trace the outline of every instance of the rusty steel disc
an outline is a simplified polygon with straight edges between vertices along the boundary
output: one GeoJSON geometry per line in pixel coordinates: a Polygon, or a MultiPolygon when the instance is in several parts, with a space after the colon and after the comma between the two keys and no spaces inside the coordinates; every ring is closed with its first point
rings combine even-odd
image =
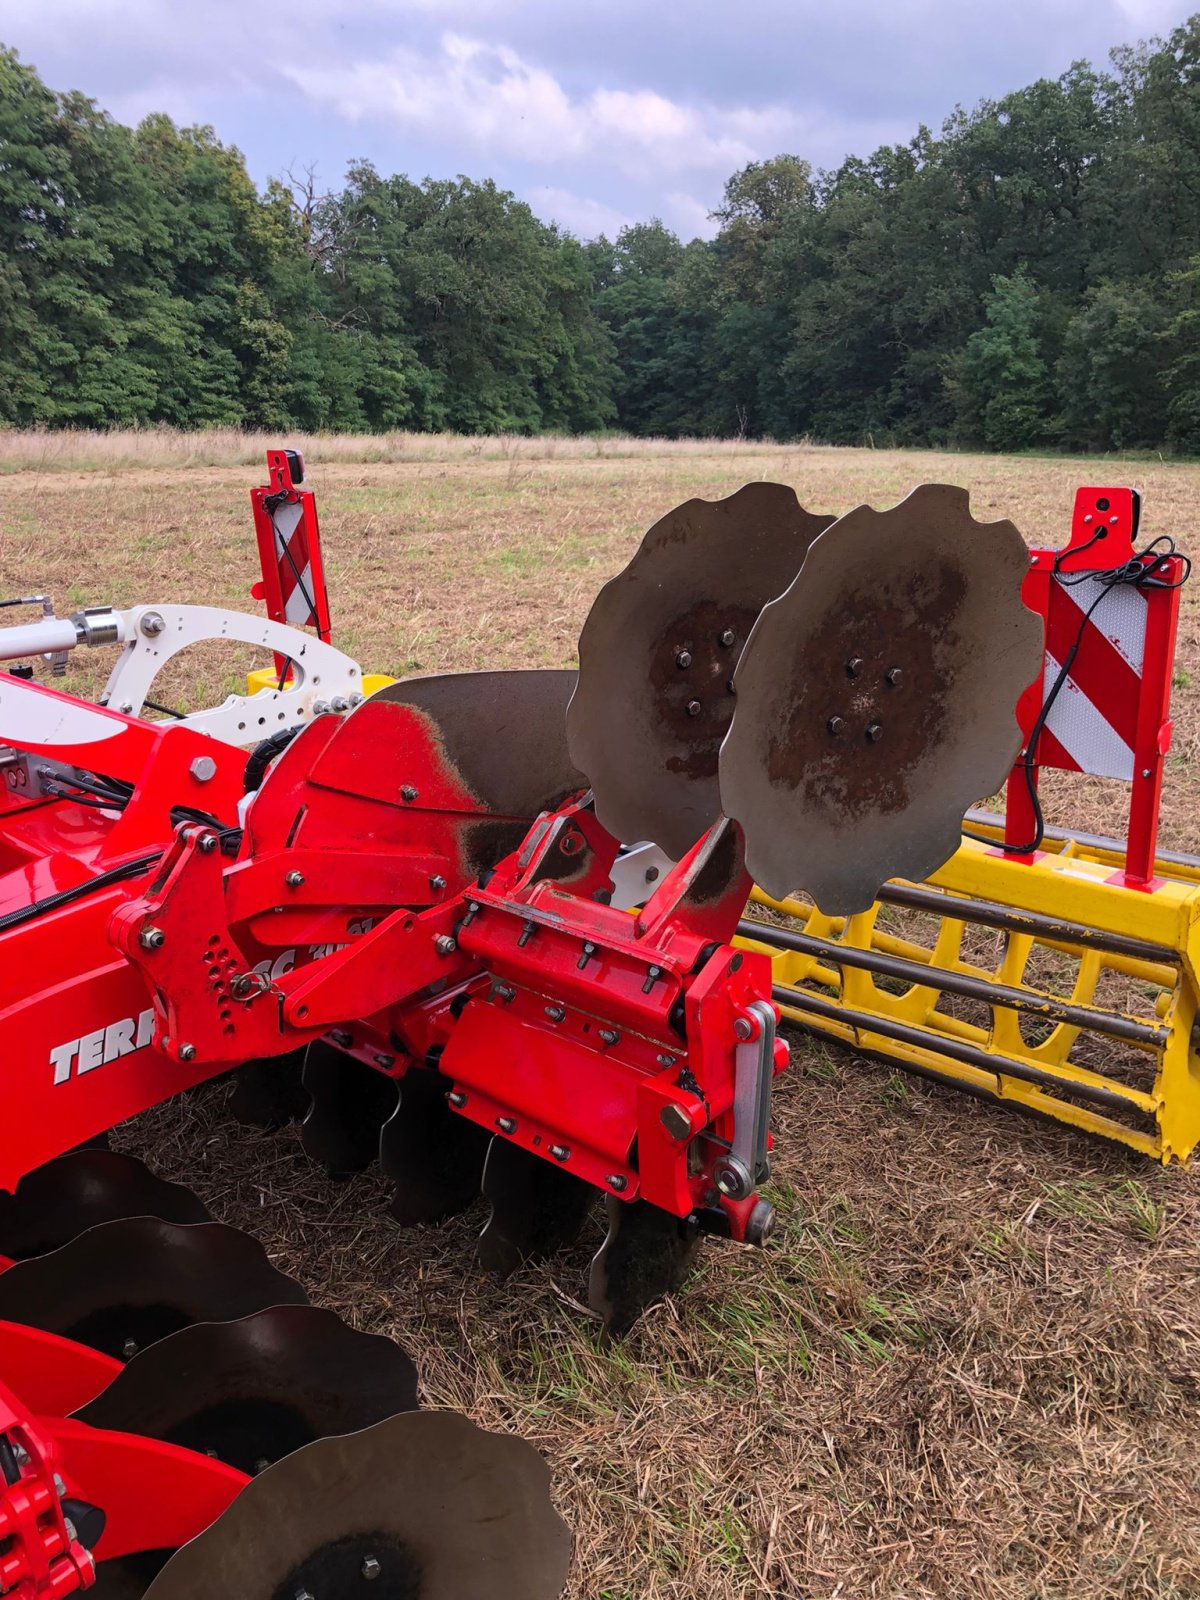
{"type": "Polygon", "coordinates": [[[653,525],[629,565],[601,589],[581,632],[579,682],[566,714],[570,757],[591,781],[599,821],[624,844],[650,839],[676,860],[695,844],[720,813],[717,758],[734,712],[733,677],[743,648],[763,606],[791,584],[811,543],[833,519],[804,511],[790,487],[758,481],[717,502],[691,499],[653,525]]]}
{"type": "Polygon", "coordinates": [[[362,1593],[376,1600],[554,1600],[565,1585],[570,1560],[571,1536],[550,1502],[548,1467],[536,1449],[517,1438],[483,1431],[458,1414],[441,1410],[397,1415],[357,1433],[318,1440],[276,1463],[254,1479],[210,1528],[175,1553],[146,1592],[146,1600],[212,1600],[218,1596],[249,1600],[291,1600],[306,1593],[318,1599],[362,1593]]]}
{"type": "Polygon", "coordinates": [[[483,813],[528,820],[561,804],[570,794],[587,788],[587,781],[569,759],[564,731],[564,718],[577,675],[568,669],[518,669],[430,675],[402,680],[377,692],[355,716],[371,705],[401,705],[412,708],[430,726],[444,754],[483,813]]]}
{"type": "Polygon", "coordinates": [[[761,887],[776,897],[804,889],[828,915],[865,911],[888,878],[924,879],[957,849],[965,810],[1002,786],[1021,745],[1014,707],[1041,667],[1042,625],[1020,600],[1029,551],[1011,522],[979,523],[971,515],[965,489],[925,484],[886,512],[862,506],[843,517],[813,544],[795,583],[763,611],[736,674],[738,712],[720,754],[722,806],[745,830],[747,865],[761,887]]]}

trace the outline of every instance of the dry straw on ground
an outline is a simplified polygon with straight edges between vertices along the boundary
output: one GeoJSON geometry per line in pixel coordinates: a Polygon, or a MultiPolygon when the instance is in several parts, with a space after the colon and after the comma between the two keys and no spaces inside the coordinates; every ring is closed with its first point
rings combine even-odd
{"type": "MultiPolygon", "coordinates": [[[[1199,1198],[1195,1178],[935,1090],[801,1038],[779,1100],[776,1195],[785,1223],[763,1253],[711,1245],[686,1293],[651,1313],[625,1346],[603,1352],[576,1305],[595,1232],[572,1253],[496,1287],[471,1269],[480,1208],[442,1229],[401,1233],[385,1217],[386,1189],[374,1175],[334,1186],[303,1158],[294,1128],[268,1137],[229,1123],[220,1085],[141,1118],[121,1135],[164,1173],[191,1182],[220,1216],[253,1229],[278,1261],[358,1325],[398,1335],[419,1360],[427,1398],[534,1439],[552,1460],[561,1505],[577,1534],[576,1600],[731,1600],[754,1596],[1049,1600],[1125,1596],[1180,1600],[1200,1593],[1199,1198]]],[[[1196,549],[1200,468],[792,448],[621,446],[398,439],[380,442],[376,460],[347,459],[340,440],[312,443],[339,641],[375,669],[568,663],[590,598],[657,515],[688,495],[721,496],[752,476],[786,480],[816,509],[888,503],[922,480],[964,483],[979,517],[1011,516],[1033,542],[1062,543],[1077,483],[1136,481],[1146,492],[1146,527],[1196,549]]],[[[245,500],[262,444],[240,438],[1,436],[0,515],[0,595],[47,587],[62,604],[178,599],[243,604],[256,567],[245,500]]],[[[1185,595],[1163,843],[1196,847],[1198,610],[1185,595]]],[[[1051,818],[1097,829],[1120,821],[1121,790],[1078,780],[1053,786],[1051,818]]],[[[176,674],[179,696],[233,686],[238,670],[209,653],[176,674]]],[[[75,664],[68,684],[91,692],[101,676],[98,662],[75,664]]]]}

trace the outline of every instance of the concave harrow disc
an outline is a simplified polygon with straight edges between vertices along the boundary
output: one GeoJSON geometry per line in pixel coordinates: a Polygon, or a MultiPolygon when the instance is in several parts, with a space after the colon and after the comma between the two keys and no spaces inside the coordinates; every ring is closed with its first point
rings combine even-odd
{"type": "Polygon", "coordinates": [[[260,1244],[247,1234],[218,1223],[181,1225],[141,1216],[92,1227],[50,1254],[23,1261],[0,1275],[0,1319],[19,1322],[69,1337],[121,1359],[193,1323],[229,1320],[275,1305],[307,1305],[307,1295],[295,1281],[272,1266],[260,1244]]]}
{"type": "Polygon", "coordinates": [[[814,542],[793,585],[762,612],[736,673],[737,713],[719,758],[722,804],[745,830],[747,867],[765,891],[778,897],[803,888],[828,915],[866,910],[887,878],[923,879],[955,852],[965,809],[1003,784],[1021,744],[1015,702],[1040,669],[1043,630],[1019,597],[1030,558],[1011,522],[980,524],[971,516],[966,490],[927,484],[887,511],[857,507],[814,542]]]}
{"type": "Polygon", "coordinates": [[[353,1330],[332,1312],[308,1306],[276,1306],[233,1322],[200,1324],[181,1330],[138,1354],[99,1396],[77,1413],[77,1419],[102,1428],[145,1435],[212,1455],[250,1475],[322,1436],[355,1431],[417,1406],[417,1375],[411,1360],[393,1340],[353,1330]]]}
{"type": "Polygon", "coordinates": [[[0,1195],[0,1254],[19,1261],[58,1249],[86,1229],[112,1221],[135,1217],[156,1217],[179,1224],[202,1223],[212,1219],[199,1198],[185,1187],[157,1177],[139,1159],[102,1149],[86,1148],[63,1155],[28,1173],[12,1194],[0,1195]]]}
{"type": "Polygon", "coordinates": [[[689,500],[651,527],[629,565],[600,591],[581,632],[579,683],[566,714],[571,759],[590,777],[600,822],[623,843],[652,840],[675,859],[686,853],[719,814],[718,754],[733,714],[732,678],[743,648],[763,606],[791,584],[811,543],[834,519],[804,511],[791,488],[754,482],[722,501],[689,500]]]}
{"type": "Polygon", "coordinates": [[[566,1583],[571,1537],[550,1503],[548,1467],[535,1449],[516,1438],[484,1432],[456,1413],[431,1411],[394,1416],[360,1433],[317,1441],[269,1468],[248,1485],[216,1523],[174,1555],[147,1591],[147,1600],[214,1600],[214,1596],[237,1596],[239,1600],[290,1600],[306,1592],[320,1600],[338,1600],[361,1592],[375,1600],[555,1600],[566,1583]]]}
{"type": "Polygon", "coordinates": [[[544,810],[553,809],[572,793],[587,788],[587,780],[571,765],[562,736],[563,718],[577,678],[573,671],[557,669],[517,669],[433,675],[402,680],[375,693],[366,705],[401,704],[412,708],[428,723],[446,759],[452,765],[480,811],[496,816],[532,820],[544,810]]]}

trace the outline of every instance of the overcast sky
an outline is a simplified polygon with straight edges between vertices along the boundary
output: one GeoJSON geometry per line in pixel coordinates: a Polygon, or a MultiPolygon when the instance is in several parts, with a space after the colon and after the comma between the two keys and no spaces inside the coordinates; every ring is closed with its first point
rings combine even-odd
{"type": "Polygon", "coordinates": [[[1179,25],[1196,0],[751,0],[236,0],[0,0],[0,41],[17,48],[53,88],[80,88],[126,123],[163,109],[181,123],[206,122],[243,150],[256,181],[315,162],[324,187],[337,186],[350,159],[369,157],[384,174],[491,177],[529,201],[537,213],[585,237],[657,214],[686,237],[713,231],[708,219],[729,174],[748,161],[789,150],[822,167],[909,137],[921,121],[936,128],[952,109],[1062,72],[1077,58],[1104,65],[1109,49],[1179,25]]]}

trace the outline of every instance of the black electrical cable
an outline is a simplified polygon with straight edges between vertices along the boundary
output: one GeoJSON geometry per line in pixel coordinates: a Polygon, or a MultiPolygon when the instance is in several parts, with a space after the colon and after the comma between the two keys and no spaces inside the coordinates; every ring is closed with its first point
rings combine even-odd
{"type": "Polygon", "coordinates": [[[150,709],[179,720],[184,719],[187,714],[181,711],[146,698],[143,702],[143,706],[150,709]]]}
{"type": "Polygon", "coordinates": [[[156,851],[124,863],[82,883],[48,896],[27,906],[22,906],[0,916],[0,933],[70,904],[91,894],[146,872],[161,859],[163,851],[156,851]]]}
{"type": "Polygon", "coordinates": [[[1079,628],[1033,724],[1017,765],[1021,768],[1035,822],[1035,836],[1029,843],[1016,844],[964,830],[964,837],[1014,855],[1030,855],[1040,848],[1045,836],[1045,820],[1036,780],[1036,750],[1052,709],[1066,683],[1085,638],[1087,626],[1101,601],[1114,589],[1121,586],[1164,589],[1182,588],[1192,574],[1192,558],[1179,553],[1170,535],[1160,535],[1118,567],[1105,570],[1086,569],[1069,572],[1063,570],[1067,558],[1080,555],[1107,537],[1107,529],[1102,527],[1082,545],[1060,552],[1053,563],[1054,580],[1069,588],[1094,579],[1102,586],[1082,617],[1079,628]],[[1173,580],[1162,576],[1175,558],[1180,562],[1180,575],[1173,580]]]}

